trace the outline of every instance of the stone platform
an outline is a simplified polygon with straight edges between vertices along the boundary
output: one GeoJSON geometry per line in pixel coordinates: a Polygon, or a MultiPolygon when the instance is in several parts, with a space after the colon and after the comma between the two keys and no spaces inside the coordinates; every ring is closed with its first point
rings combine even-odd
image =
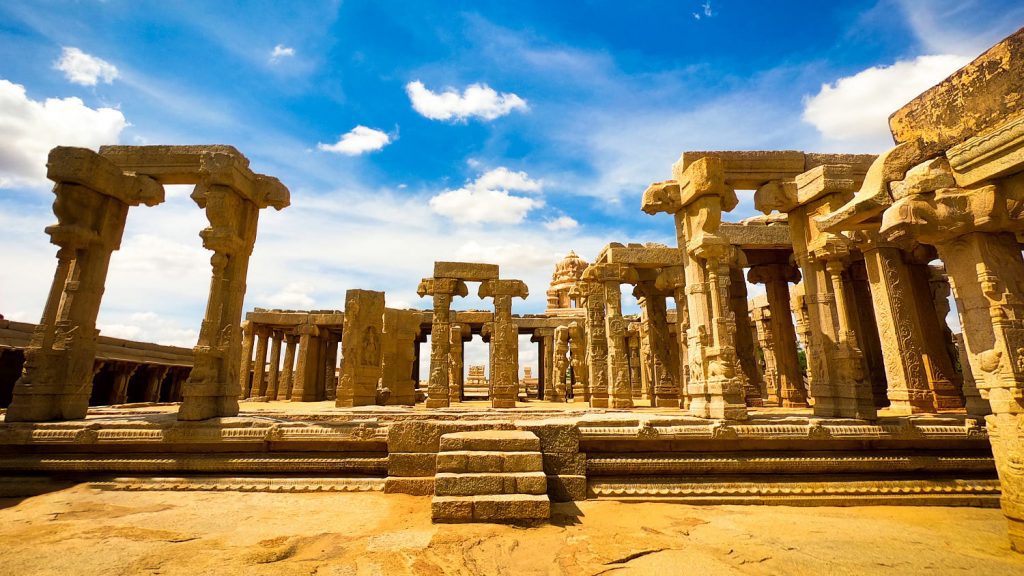
{"type": "MultiPolygon", "coordinates": [[[[87,481],[105,489],[170,489],[226,490],[238,485],[254,491],[377,490],[426,496],[436,494],[442,435],[474,431],[517,431],[535,434],[547,497],[554,502],[589,499],[648,500],[710,504],[727,503],[809,505],[864,504],[925,504],[967,506],[997,506],[1000,492],[986,429],[977,421],[959,414],[884,416],[877,421],[817,418],[797,409],[761,409],[742,422],[697,419],[669,409],[601,410],[581,405],[535,402],[513,409],[492,409],[470,403],[434,410],[400,407],[336,408],[329,404],[244,403],[242,416],[193,422],[177,421],[173,405],[140,405],[93,409],[86,419],[66,422],[0,424],[0,475],[23,479],[31,477],[41,486],[54,481],[87,481]]],[[[27,483],[0,482],[0,492],[16,484],[28,492],[27,483]]]]}

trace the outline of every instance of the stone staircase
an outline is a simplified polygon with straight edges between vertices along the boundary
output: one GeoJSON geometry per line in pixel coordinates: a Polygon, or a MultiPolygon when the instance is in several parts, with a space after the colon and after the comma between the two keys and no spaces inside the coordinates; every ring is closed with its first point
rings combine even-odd
{"type": "Polygon", "coordinates": [[[435,494],[432,501],[432,517],[434,522],[468,523],[475,522],[532,523],[547,521],[550,516],[550,507],[539,439],[534,433],[525,431],[487,430],[444,434],[440,438],[440,450],[437,456],[437,472],[435,478],[435,494]]]}

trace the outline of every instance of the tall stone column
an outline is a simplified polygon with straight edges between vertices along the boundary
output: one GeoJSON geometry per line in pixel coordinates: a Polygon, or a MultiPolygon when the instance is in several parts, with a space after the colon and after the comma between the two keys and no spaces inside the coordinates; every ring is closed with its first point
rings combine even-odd
{"type": "Polygon", "coordinates": [[[754,331],[763,355],[764,367],[763,374],[765,385],[765,406],[782,406],[781,388],[774,347],[773,322],[771,311],[766,296],[756,298],[750,301],[750,313],[755,325],[754,331]]]}
{"type": "Polygon", "coordinates": [[[532,339],[536,339],[540,345],[539,352],[540,365],[538,367],[540,383],[543,387],[543,398],[547,401],[561,401],[558,396],[554,379],[554,368],[552,360],[554,351],[554,328],[539,328],[534,331],[534,335],[532,339]]]}
{"type": "Polygon", "coordinates": [[[518,329],[512,318],[512,298],[517,297],[525,299],[528,295],[527,285],[519,280],[499,280],[486,280],[481,283],[478,294],[480,298],[494,298],[494,318],[490,345],[491,355],[490,394],[491,406],[495,408],[514,408],[518,397],[519,366],[518,361],[518,329]]]}
{"type": "Polygon", "coordinates": [[[420,297],[431,295],[433,299],[433,311],[431,344],[430,372],[428,382],[426,408],[446,407],[450,405],[449,397],[450,391],[449,377],[450,373],[449,357],[450,353],[450,305],[454,295],[464,296],[468,293],[464,281],[450,278],[424,278],[416,291],[420,297]]]}
{"type": "Polygon", "coordinates": [[[584,402],[589,401],[590,389],[588,384],[589,372],[587,365],[587,340],[583,328],[576,321],[569,323],[569,346],[573,376],[573,402],[584,402]]]}
{"type": "Polygon", "coordinates": [[[862,353],[866,380],[870,382],[871,391],[876,408],[886,407],[890,405],[880,334],[877,323],[866,266],[863,259],[854,259],[848,268],[851,284],[852,299],[856,309],[856,331],[860,349],[862,353]]]}
{"type": "Polygon", "coordinates": [[[144,402],[159,402],[161,385],[168,372],[169,368],[165,366],[150,366],[147,372],[146,391],[145,389],[144,402]]]}
{"type": "Polygon", "coordinates": [[[253,376],[250,397],[263,397],[266,393],[266,379],[268,347],[268,340],[271,335],[271,331],[266,327],[258,326],[255,328],[257,340],[255,356],[253,364],[253,376]]]}
{"type": "Polygon", "coordinates": [[[240,368],[239,373],[240,399],[245,399],[249,397],[252,380],[252,370],[255,339],[256,334],[255,327],[250,321],[246,320],[241,323],[242,339],[242,348],[240,368]]]}
{"type": "Polygon", "coordinates": [[[665,293],[671,294],[676,304],[676,346],[678,350],[679,366],[679,376],[680,408],[688,408],[687,389],[689,367],[687,333],[690,328],[686,289],[685,268],[678,266],[662,269],[656,281],[656,288],[665,293]]]}
{"type": "Polygon", "coordinates": [[[336,401],[337,397],[337,390],[340,383],[340,377],[338,373],[338,350],[340,342],[340,336],[332,331],[328,330],[324,342],[326,349],[324,363],[324,387],[326,400],[332,401],[336,401]]]}
{"type": "Polygon", "coordinates": [[[303,324],[296,327],[295,331],[299,341],[298,346],[296,365],[292,377],[293,382],[290,401],[297,402],[310,402],[315,401],[317,392],[316,388],[320,372],[320,347],[319,343],[320,331],[316,325],[310,324],[303,324]]]}
{"type": "Polygon", "coordinates": [[[452,323],[450,330],[450,351],[449,360],[450,364],[449,387],[449,399],[450,403],[461,402],[463,398],[464,378],[465,373],[464,362],[464,351],[463,328],[462,324],[452,323]]]}
{"type": "Polygon", "coordinates": [[[585,270],[583,276],[584,280],[602,285],[604,289],[605,311],[605,328],[607,340],[607,355],[609,382],[608,388],[610,408],[628,408],[633,406],[629,380],[628,350],[626,344],[627,331],[626,327],[627,321],[622,317],[621,296],[621,283],[634,284],[638,281],[636,271],[630,267],[619,264],[606,263],[592,265],[585,270]]]}
{"type": "Polygon", "coordinates": [[[790,305],[790,309],[795,321],[794,325],[799,343],[804,352],[806,365],[805,371],[803,375],[804,379],[804,388],[807,393],[808,403],[813,403],[813,398],[810,392],[813,390],[809,354],[811,338],[811,331],[810,322],[802,284],[795,287],[791,296],[790,305]]]}
{"type": "MultiPolygon", "coordinates": [[[[796,341],[796,333],[790,312],[790,300],[789,283],[800,281],[799,269],[789,264],[769,264],[755,266],[750,269],[749,278],[751,282],[765,284],[770,323],[765,322],[764,330],[769,333],[761,339],[767,366],[770,352],[772,367],[775,373],[777,397],[771,399],[786,407],[807,407],[807,401],[801,376],[796,341]]],[[[758,333],[762,332],[762,326],[758,325],[758,333]]],[[[766,380],[768,370],[766,365],[766,380]]]]}
{"type": "Polygon", "coordinates": [[[47,166],[47,177],[55,182],[53,211],[59,222],[45,228],[51,242],[58,246],[56,270],[41,318],[26,349],[22,375],[14,387],[12,401],[4,417],[8,422],[76,419],[85,417],[90,397],[98,331],[95,326],[112,252],[119,248],[129,207],[141,204],[153,206],[164,200],[163,188],[149,177],[126,174],[109,161],[88,149],[57,147],[50,151],[47,166]]]}
{"type": "Polygon", "coordinates": [[[642,319],[640,323],[629,324],[628,331],[627,343],[629,351],[628,356],[630,380],[632,395],[634,399],[639,399],[644,397],[644,390],[641,363],[641,356],[640,351],[642,346],[643,336],[641,328],[642,319]]]}
{"type": "MultiPolygon", "coordinates": [[[[845,271],[845,264],[840,258],[827,258],[825,265],[833,296],[837,320],[838,343],[833,356],[836,363],[836,377],[833,399],[833,416],[850,416],[873,420],[878,418],[869,381],[865,378],[863,356],[858,346],[858,340],[853,327],[854,323],[845,271]]],[[[820,412],[816,403],[815,414],[825,413],[828,407],[823,404],[820,412]]]]}
{"type": "Polygon", "coordinates": [[[565,402],[567,395],[566,387],[568,366],[569,365],[568,356],[568,326],[560,326],[554,329],[552,352],[552,383],[554,390],[552,397],[552,401],[561,402],[565,402]]]}
{"type": "Polygon", "coordinates": [[[286,332],[283,337],[285,341],[286,347],[284,358],[284,364],[280,378],[276,400],[286,400],[291,398],[292,392],[293,379],[297,338],[295,334],[286,332]]]}
{"type": "Polygon", "coordinates": [[[644,333],[646,334],[651,357],[652,381],[651,405],[657,407],[680,407],[680,395],[677,377],[679,372],[678,359],[671,354],[671,346],[675,345],[675,341],[670,337],[667,321],[667,309],[664,294],[657,290],[654,278],[638,281],[635,292],[641,311],[641,323],[645,325],[644,333]]]}
{"type": "Polygon", "coordinates": [[[377,387],[382,375],[382,367],[381,336],[384,328],[385,302],[385,292],[365,290],[351,289],[346,292],[346,301],[343,334],[341,339],[343,348],[342,355],[341,377],[337,388],[336,405],[340,407],[367,406],[376,404],[377,387]]]}
{"type": "Polygon", "coordinates": [[[755,338],[751,331],[747,303],[747,289],[742,268],[734,263],[730,268],[729,293],[729,309],[735,320],[734,340],[736,345],[736,352],[741,370],[739,374],[743,381],[745,400],[746,406],[763,406],[763,399],[761,395],[761,376],[755,355],[755,338]]]}
{"type": "Polygon", "coordinates": [[[119,363],[115,364],[113,389],[109,401],[110,405],[127,403],[128,391],[130,380],[138,369],[140,365],[132,363],[119,363]]]}
{"type": "Polygon", "coordinates": [[[587,365],[589,370],[588,379],[590,391],[589,398],[590,406],[597,408],[607,408],[609,403],[608,347],[605,317],[605,296],[604,287],[599,283],[587,281],[581,281],[577,286],[581,299],[585,302],[586,316],[586,323],[585,332],[587,343],[587,365]]]}

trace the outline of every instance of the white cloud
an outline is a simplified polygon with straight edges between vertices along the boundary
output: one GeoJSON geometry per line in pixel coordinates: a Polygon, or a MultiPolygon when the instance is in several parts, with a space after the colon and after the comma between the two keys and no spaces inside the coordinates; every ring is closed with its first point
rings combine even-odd
{"type": "Polygon", "coordinates": [[[288,284],[277,293],[264,297],[264,301],[276,308],[289,309],[308,309],[315,305],[315,299],[309,295],[313,290],[312,286],[303,282],[293,282],[288,284]]]}
{"type": "Polygon", "coordinates": [[[563,215],[557,218],[545,222],[544,227],[551,231],[572,230],[578,228],[579,224],[576,220],[568,216],[563,215]]]}
{"type": "Polygon", "coordinates": [[[50,149],[58,145],[96,148],[100,145],[117,143],[120,133],[128,123],[120,111],[110,108],[91,109],[76,97],[60,99],[50,98],[42,102],[29,99],[23,86],[0,79],[0,189],[20,185],[45,185],[46,161],[50,149]]]}
{"type": "Polygon", "coordinates": [[[130,314],[123,319],[123,323],[111,323],[107,324],[98,322],[97,326],[103,336],[147,342],[154,342],[167,345],[191,348],[195,345],[198,339],[198,330],[194,327],[182,327],[175,320],[165,318],[154,312],[139,312],[130,314]]]}
{"type": "Polygon", "coordinates": [[[281,59],[289,57],[294,57],[296,53],[294,47],[287,47],[282,44],[277,44],[271,52],[269,60],[270,63],[275,63],[280,61],[281,59]]]}
{"type": "Polygon", "coordinates": [[[466,224],[496,223],[515,224],[521,222],[529,211],[544,206],[543,200],[509,194],[513,191],[539,193],[542,189],[542,182],[530,178],[526,172],[513,172],[504,167],[499,167],[483,174],[475,180],[456,190],[447,190],[431,198],[429,203],[432,210],[436,213],[447,217],[456,222],[466,224]]]}
{"type": "Polygon", "coordinates": [[[706,0],[701,6],[701,12],[695,12],[691,14],[696,20],[700,20],[703,17],[711,17],[716,14],[712,11],[711,0],[706,0]]]}
{"type": "Polygon", "coordinates": [[[426,118],[437,120],[448,120],[465,121],[470,118],[492,120],[508,114],[515,110],[527,110],[528,106],[526,101],[514,93],[499,93],[485,84],[471,84],[461,94],[455,89],[449,88],[438,94],[426,88],[424,84],[418,80],[406,84],[406,91],[415,110],[426,118]]]}
{"type": "Polygon", "coordinates": [[[318,143],[318,149],[325,151],[353,156],[380,150],[393,141],[390,135],[380,130],[358,125],[346,134],[342,135],[337,143],[328,145],[329,144],[318,143]]]}
{"type": "Polygon", "coordinates": [[[803,120],[815,126],[826,140],[840,141],[865,151],[880,151],[893,145],[887,119],[890,114],[970,61],[970,57],[947,54],[919,56],[912,60],[901,60],[889,66],[875,66],[823,86],[817,94],[804,99],[803,120]]]}
{"type": "Polygon", "coordinates": [[[54,63],[54,68],[63,72],[69,82],[86,86],[95,86],[100,80],[109,85],[120,76],[118,69],[112,64],[102,59],[85,53],[74,47],[63,47],[60,59],[54,63]]]}

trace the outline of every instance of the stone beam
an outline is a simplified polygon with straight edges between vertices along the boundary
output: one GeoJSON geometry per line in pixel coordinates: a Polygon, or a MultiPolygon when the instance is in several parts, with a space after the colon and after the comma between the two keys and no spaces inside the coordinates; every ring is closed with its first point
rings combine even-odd
{"type": "Polygon", "coordinates": [[[594,263],[623,264],[638,269],[654,269],[672,266],[683,266],[683,259],[681,251],[677,248],[672,248],[662,245],[652,243],[644,244],[631,243],[627,245],[615,242],[608,245],[603,249],[594,263]]]}
{"type": "Polygon", "coordinates": [[[499,266],[494,264],[455,262],[442,262],[434,262],[434,278],[448,278],[457,279],[465,281],[476,281],[497,280],[499,276],[499,266]]]}

